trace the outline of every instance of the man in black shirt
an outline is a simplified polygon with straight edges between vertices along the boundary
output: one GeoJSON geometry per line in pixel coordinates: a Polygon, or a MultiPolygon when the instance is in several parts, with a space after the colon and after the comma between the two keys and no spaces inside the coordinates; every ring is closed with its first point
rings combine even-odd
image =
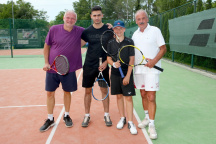
{"type": "MultiPolygon", "coordinates": [[[[125,98],[127,116],[128,118],[128,127],[132,135],[133,134],[137,134],[137,130],[136,127],[133,122],[133,101],[132,96],[136,95],[135,94],[135,91],[133,83],[133,68],[132,66],[128,66],[124,64],[119,61],[116,62],[115,59],[117,59],[117,54],[114,59],[108,55],[107,60],[110,65],[112,65],[111,72],[111,95],[116,95],[117,97],[117,103],[120,115],[120,120],[117,125],[117,129],[122,129],[126,123],[125,111],[124,104],[124,100],[125,98]],[[122,80],[122,78],[118,69],[121,66],[123,72],[125,76],[122,80]]],[[[109,54],[116,54],[118,51],[118,49],[126,45],[134,45],[133,40],[126,37],[124,37],[125,27],[124,22],[119,20],[114,22],[114,31],[117,35],[119,38],[119,44],[115,38],[114,38],[109,41],[107,46],[107,50],[109,54]]],[[[121,53],[121,57],[125,62],[130,64],[133,65],[134,63],[134,49],[132,48],[125,48],[121,53]]]]}
{"type": "MultiPolygon", "coordinates": [[[[85,62],[83,68],[83,78],[82,85],[85,89],[84,103],[85,109],[85,114],[84,119],[82,123],[82,127],[88,127],[88,125],[90,121],[90,115],[91,95],[92,87],[96,77],[98,76],[99,72],[99,70],[101,70],[105,79],[110,86],[109,77],[109,68],[107,64],[106,55],[101,46],[100,39],[101,35],[104,31],[109,30],[107,25],[103,24],[102,21],[103,16],[101,8],[102,7],[96,6],[92,8],[91,15],[91,19],[93,20],[93,24],[83,31],[81,38],[82,38],[82,44],[88,42],[88,47],[85,62]],[[102,57],[103,62],[101,66],[99,66],[99,57],[102,57]]],[[[104,115],[104,119],[106,126],[111,126],[112,122],[109,115],[109,95],[103,102],[104,110],[105,114],[104,115]]],[[[102,91],[102,95],[106,95],[107,94],[102,91]]]]}

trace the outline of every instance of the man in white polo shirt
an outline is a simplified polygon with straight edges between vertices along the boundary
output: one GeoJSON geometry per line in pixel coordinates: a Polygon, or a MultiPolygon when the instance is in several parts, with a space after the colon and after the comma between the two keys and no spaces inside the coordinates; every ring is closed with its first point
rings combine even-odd
{"type": "MultiPolygon", "coordinates": [[[[132,37],[133,40],[136,47],[137,46],[142,51],[145,56],[147,61],[149,61],[144,65],[136,66],[134,70],[134,80],[136,88],[139,89],[141,94],[143,107],[145,112],[145,117],[143,121],[137,126],[140,128],[144,128],[149,125],[148,133],[149,132],[151,140],[152,139],[157,139],[157,134],[155,128],[154,122],[156,110],[156,93],[159,89],[159,77],[160,71],[157,71],[159,70],[153,68],[154,65],[161,67],[161,60],[160,60],[166,52],[166,48],[164,39],[161,32],[159,28],[152,26],[151,27],[148,23],[148,16],[146,12],[146,11],[141,9],[136,12],[135,16],[136,24],[137,24],[139,28],[135,31],[132,37]]],[[[136,58],[136,53],[135,56],[136,58]]]]}

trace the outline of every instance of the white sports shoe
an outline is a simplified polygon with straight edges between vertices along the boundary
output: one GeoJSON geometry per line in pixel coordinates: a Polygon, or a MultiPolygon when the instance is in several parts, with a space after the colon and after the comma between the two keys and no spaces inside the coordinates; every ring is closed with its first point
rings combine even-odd
{"type": "Polygon", "coordinates": [[[132,123],[133,124],[128,123],[128,127],[130,131],[130,133],[134,135],[137,134],[137,130],[135,125],[132,123]]]}
{"type": "Polygon", "coordinates": [[[125,118],[121,118],[117,125],[117,129],[122,129],[123,127],[126,123],[126,118],[124,117],[125,118]]]}
{"type": "Polygon", "coordinates": [[[150,135],[150,138],[153,139],[157,139],[157,133],[155,127],[156,126],[150,125],[148,131],[150,135]]]}
{"type": "Polygon", "coordinates": [[[142,129],[143,128],[147,127],[148,126],[150,121],[149,120],[148,118],[145,118],[142,122],[138,124],[138,127],[142,129]]]}

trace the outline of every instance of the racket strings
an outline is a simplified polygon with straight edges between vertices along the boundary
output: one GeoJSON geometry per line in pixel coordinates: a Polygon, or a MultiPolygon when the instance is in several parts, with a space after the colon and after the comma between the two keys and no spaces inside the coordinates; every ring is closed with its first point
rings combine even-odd
{"type": "Polygon", "coordinates": [[[114,38],[115,38],[115,33],[113,31],[109,30],[105,31],[101,36],[101,43],[102,47],[107,54],[107,46],[110,40],[114,38]]]}
{"type": "Polygon", "coordinates": [[[134,66],[134,65],[138,65],[142,63],[143,63],[143,59],[144,57],[142,52],[136,47],[132,45],[127,45],[125,46],[124,46],[120,49],[119,54],[119,58],[121,62],[127,65],[134,66]],[[128,57],[129,52],[130,54],[134,53],[133,54],[135,53],[135,57],[134,64],[129,64],[130,60],[129,55],[128,57]]]}
{"type": "Polygon", "coordinates": [[[120,58],[122,62],[128,65],[130,60],[128,56],[129,50],[132,49],[133,49],[133,47],[127,46],[124,47],[124,48],[120,50],[119,54],[119,58],[120,58]]]}
{"type": "Polygon", "coordinates": [[[107,84],[103,79],[99,79],[98,82],[99,87],[106,88],[108,88],[107,84]]]}
{"type": "Polygon", "coordinates": [[[66,58],[62,56],[60,56],[56,58],[55,63],[57,71],[62,74],[66,74],[69,70],[69,66],[68,62],[66,58]]]}
{"type": "Polygon", "coordinates": [[[141,64],[145,62],[143,59],[143,55],[140,50],[139,50],[135,48],[134,50],[135,52],[135,58],[134,65],[136,65],[141,64]]]}
{"type": "Polygon", "coordinates": [[[93,87],[92,90],[93,97],[98,100],[104,100],[107,96],[109,92],[108,90],[109,88],[106,82],[102,79],[97,79],[97,81],[95,82],[93,87]]]}

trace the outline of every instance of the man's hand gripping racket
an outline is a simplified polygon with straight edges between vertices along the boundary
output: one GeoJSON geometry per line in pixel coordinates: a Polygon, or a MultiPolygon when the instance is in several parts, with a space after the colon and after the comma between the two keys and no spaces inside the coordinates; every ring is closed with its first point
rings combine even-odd
{"type": "MultiPolygon", "coordinates": [[[[144,59],[146,62],[148,62],[142,52],[138,47],[131,45],[126,45],[122,47],[119,51],[119,58],[121,62],[127,65],[135,67],[134,66],[142,65],[145,65],[146,63],[144,63],[144,59]],[[134,65],[131,65],[125,62],[125,59],[124,61],[122,54],[123,56],[124,51],[128,50],[126,49],[131,49],[132,47],[135,51],[135,61],[134,65]]],[[[154,68],[162,72],[163,72],[164,69],[157,66],[153,66],[153,68],[154,68]]]]}
{"type": "Polygon", "coordinates": [[[58,55],[54,60],[51,66],[48,66],[46,69],[44,68],[45,71],[48,67],[48,70],[52,69],[53,70],[59,74],[60,75],[66,75],[69,71],[69,63],[67,57],[63,55],[58,55]]]}

